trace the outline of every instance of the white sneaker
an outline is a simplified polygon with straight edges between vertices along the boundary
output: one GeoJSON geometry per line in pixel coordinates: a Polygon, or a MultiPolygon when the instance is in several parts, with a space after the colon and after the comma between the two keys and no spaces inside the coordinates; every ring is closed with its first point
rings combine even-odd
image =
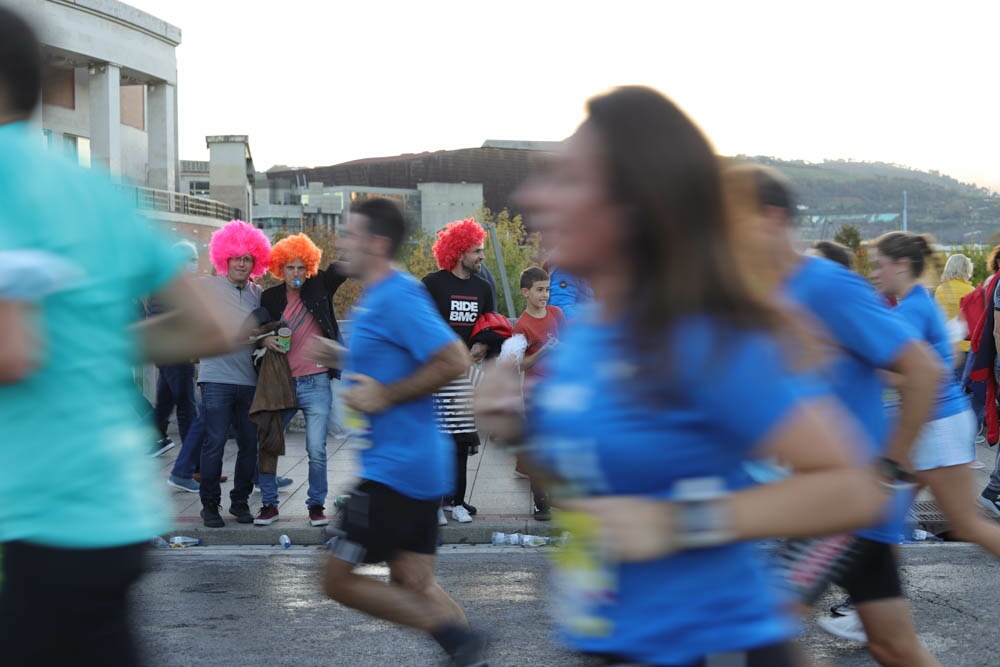
{"type": "Polygon", "coordinates": [[[455,505],[452,510],[452,518],[461,523],[467,523],[473,521],[472,517],[464,507],[460,505],[455,505]]]}
{"type": "Polygon", "coordinates": [[[445,515],[443,509],[439,508],[438,511],[438,526],[445,526],[448,524],[448,520],[445,515]]]}
{"type": "Polygon", "coordinates": [[[842,616],[833,617],[829,616],[822,617],[817,620],[818,626],[823,630],[835,636],[864,644],[867,644],[867,637],[859,616],[855,610],[842,616]]]}

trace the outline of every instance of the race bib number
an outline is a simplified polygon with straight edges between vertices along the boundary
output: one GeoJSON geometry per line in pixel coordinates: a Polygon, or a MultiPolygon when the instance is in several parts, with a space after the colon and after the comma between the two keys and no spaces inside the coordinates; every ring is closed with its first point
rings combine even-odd
{"type": "Polygon", "coordinates": [[[554,601],[556,616],[571,633],[583,636],[609,636],[613,630],[613,625],[603,612],[617,600],[617,574],[615,564],[608,559],[597,521],[585,513],[562,511],[557,515],[561,530],[568,532],[569,537],[565,545],[553,554],[555,594],[554,601]]]}

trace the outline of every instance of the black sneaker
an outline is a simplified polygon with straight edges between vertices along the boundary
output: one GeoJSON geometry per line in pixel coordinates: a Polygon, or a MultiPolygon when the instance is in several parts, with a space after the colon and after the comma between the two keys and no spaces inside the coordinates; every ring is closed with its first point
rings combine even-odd
{"type": "Polygon", "coordinates": [[[169,437],[163,437],[153,443],[149,452],[149,457],[156,457],[160,456],[175,446],[176,443],[169,437]]]}
{"type": "Polygon", "coordinates": [[[985,488],[978,499],[981,505],[992,511],[996,515],[1000,516],[1000,493],[985,488]]]}
{"type": "Polygon", "coordinates": [[[238,523],[245,524],[253,523],[254,517],[249,508],[248,503],[244,503],[232,502],[228,512],[235,517],[238,523]]]}
{"type": "Polygon", "coordinates": [[[835,616],[846,616],[855,612],[854,604],[849,596],[839,603],[834,605],[830,609],[830,613],[835,616]]]}
{"type": "Polygon", "coordinates": [[[533,513],[533,518],[538,521],[548,521],[552,519],[550,507],[536,507],[533,513]]]}
{"type": "Polygon", "coordinates": [[[450,655],[452,667],[488,667],[488,663],[485,656],[487,645],[487,641],[485,636],[475,631],[469,631],[467,639],[450,655]]]}
{"type": "Polygon", "coordinates": [[[211,502],[207,502],[203,501],[203,507],[200,513],[204,526],[213,528],[224,527],[225,523],[219,512],[219,504],[211,502]]]}

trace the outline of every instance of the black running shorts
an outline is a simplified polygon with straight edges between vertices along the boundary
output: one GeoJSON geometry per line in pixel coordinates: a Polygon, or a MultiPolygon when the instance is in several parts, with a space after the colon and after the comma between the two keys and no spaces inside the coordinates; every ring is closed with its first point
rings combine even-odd
{"type": "Polygon", "coordinates": [[[364,479],[352,492],[345,508],[343,508],[339,534],[330,544],[331,555],[351,562],[376,563],[395,560],[400,550],[424,554],[436,553],[438,531],[437,512],[440,505],[440,500],[419,500],[404,495],[384,484],[364,479]]]}
{"type": "Polygon", "coordinates": [[[903,593],[897,558],[892,545],[874,541],[861,537],[857,538],[858,549],[850,565],[836,577],[835,582],[847,591],[855,605],[867,602],[903,597],[903,593]]]}

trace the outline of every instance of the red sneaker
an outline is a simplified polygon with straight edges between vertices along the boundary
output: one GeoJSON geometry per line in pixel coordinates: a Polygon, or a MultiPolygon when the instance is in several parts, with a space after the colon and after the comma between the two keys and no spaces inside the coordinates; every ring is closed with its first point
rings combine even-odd
{"type": "Polygon", "coordinates": [[[259,512],[257,516],[253,521],[254,525],[270,525],[279,518],[279,513],[276,505],[264,505],[259,512]]]}
{"type": "Polygon", "coordinates": [[[324,526],[328,524],[329,520],[324,513],[324,506],[318,505],[313,505],[308,508],[310,524],[312,526],[324,526]]]}

